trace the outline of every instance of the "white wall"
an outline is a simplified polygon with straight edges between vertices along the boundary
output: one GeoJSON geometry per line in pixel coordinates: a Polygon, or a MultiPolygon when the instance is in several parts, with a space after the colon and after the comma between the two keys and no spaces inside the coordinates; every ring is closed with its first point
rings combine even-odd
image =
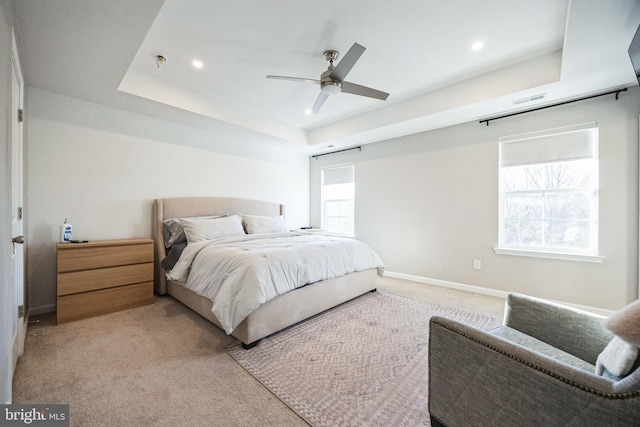
{"type": "Polygon", "coordinates": [[[29,237],[28,254],[28,280],[30,288],[30,313],[54,311],[56,290],[55,245],[59,237],[59,228],[66,216],[73,226],[75,238],[92,240],[152,236],[152,203],[154,198],[192,196],[224,196],[248,198],[285,203],[287,224],[292,228],[307,225],[309,217],[309,172],[308,157],[295,151],[287,144],[279,145],[262,141],[240,142],[199,129],[191,128],[82,101],[29,87],[28,98],[28,206],[27,217],[29,237]]]}
{"type": "Polygon", "coordinates": [[[496,121],[487,126],[474,122],[365,146],[361,152],[353,151],[308,160],[301,154],[292,154],[290,147],[234,141],[199,129],[190,128],[30,88],[28,98],[28,273],[32,314],[55,309],[55,247],[60,223],[68,216],[78,238],[97,239],[151,236],[151,207],[154,197],[213,195],[255,198],[286,203],[288,223],[292,228],[308,224],[319,225],[319,171],[322,166],[356,162],[356,236],[376,249],[390,272],[507,292],[515,291],[586,306],[616,309],[637,297],[638,235],[638,115],[640,111],[640,94],[637,87],[621,94],[619,102],[609,96],[496,121]],[[600,126],[600,251],[607,259],[600,264],[494,255],[498,231],[498,137],[579,123],[598,121],[600,126]],[[482,259],[482,270],[473,270],[473,259],[482,259]]]}
{"type": "Polygon", "coordinates": [[[311,224],[320,225],[319,187],[320,169],[327,166],[352,162],[356,165],[356,237],[370,244],[382,258],[389,271],[431,282],[443,281],[448,284],[476,286],[503,292],[515,291],[574,304],[607,309],[616,309],[637,298],[638,232],[638,114],[640,110],[640,91],[635,87],[620,95],[618,102],[613,95],[495,121],[488,126],[473,122],[364,146],[361,152],[352,151],[311,159],[311,224]],[[600,188],[600,253],[607,258],[602,264],[496,255],[493,250],[498,240],[498,137],[593,121],[599,122],[600,188]],[[482,260],[482,270],[473,270],[473,259],[482,260]]]}

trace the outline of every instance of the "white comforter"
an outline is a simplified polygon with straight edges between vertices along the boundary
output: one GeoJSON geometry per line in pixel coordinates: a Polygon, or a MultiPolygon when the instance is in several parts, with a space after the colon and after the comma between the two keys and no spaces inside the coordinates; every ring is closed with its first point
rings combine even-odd
{"type": "Polygon", "coordinates": [[[321,236],[298,232],[247,235],[190,243],[183,252],[178,262],[167,275],[168,279],[182,284],[196,293],[213,301],[212,312],[221,324],[226,333],[230,334],[240,322],[261,304],[292,289],[323,280],[335,278],[353,272],[377,268],[379,277],[383,275],[384,266],[377,254],[362,242],[347,238],[321,236]]]}

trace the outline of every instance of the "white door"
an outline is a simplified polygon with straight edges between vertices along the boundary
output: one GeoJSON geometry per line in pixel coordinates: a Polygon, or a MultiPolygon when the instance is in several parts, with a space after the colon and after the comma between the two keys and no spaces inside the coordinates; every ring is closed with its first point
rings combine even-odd
{"type": "Polygon", "coordinates": [[[11,309],[13,313],[10,318],[13,337],[12,359],[14,372],[19,356],[24,352],[24,342],[26,334],[26,312],[24,304],[26,292],[24,277],[23,212],[23,173],[24,169],[23,142],[23,123],[19,113],[23,107],[23,84],[21,71],[17,53],[15,38],[13,37],[12,65],[11,132],[10,154],[8,158],[11,166],[11,233],[13,244],[11,276],[11,294],[15,295],[15,301],[11,309]],[[23,312],[19,313],[20,305],[23,312]]]}

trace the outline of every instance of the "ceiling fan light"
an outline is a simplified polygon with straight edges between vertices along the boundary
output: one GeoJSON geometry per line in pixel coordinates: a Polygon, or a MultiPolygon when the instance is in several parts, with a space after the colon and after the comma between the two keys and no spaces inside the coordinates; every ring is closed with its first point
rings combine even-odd
{"type": "Polygon", "coordinates": [[[322,85],[322,92],[326,94],[327,95],[332,95],[340,93],[342,91],[342,87],[341,82],[327,82],[322,85]]]}

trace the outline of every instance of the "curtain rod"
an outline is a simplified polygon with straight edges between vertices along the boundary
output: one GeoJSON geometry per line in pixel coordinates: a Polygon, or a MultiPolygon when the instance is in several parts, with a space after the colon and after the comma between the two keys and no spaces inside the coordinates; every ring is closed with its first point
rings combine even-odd
{"type": "Polygon", "coordinates": [[[346,151],[354,150],[358,149],[357,150],[361,151],[361,146],[355,146],[357,147],[353,147],[345,149],[325,153],[317,154],[310,157],[314,157],[316,159],[321,156],[323,156],[338,153],[346,151]]]}
{"type": "Polygon", "coordinates": [[[619,98],[619,94],[622,92],[627,91],[627,88],[610,91],[605,93],[598,94],[576,99],[536,108],[504,115],[481,120],[479,122],[480,124],[484,123],[488,126],[490,121],[496,120],[513,116],[527,113],[544,109],[558,106],[589,99],[602,96],[613,94],[615,93],[617,101],[619,98]]]}

